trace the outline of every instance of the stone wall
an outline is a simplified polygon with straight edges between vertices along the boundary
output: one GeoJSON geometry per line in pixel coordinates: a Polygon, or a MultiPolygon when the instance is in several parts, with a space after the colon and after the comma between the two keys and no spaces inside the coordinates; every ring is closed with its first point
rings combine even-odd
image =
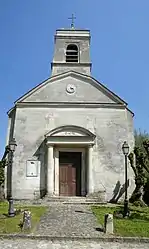
{"type": "MultiPolygon", "coordinates": [[[[109,108],[45,108],[41,107],[37,108],[26,107],[24,108],[17,108],[16,115],[16,119],[14,129],[14,136],[16,139],[18,145],[15,154],[13,166],[13,171],[12,175],[13,179],[12,184],[13,197],[19,199],[23,197],[26,198],[34,198],[34,193],[45,187],[44,177],[46,178],[46,167],[46,149],[44,146],[43,142],[45,138],[44,135],[49,131],[60,126],[67,125],[75,125],[83,127],[87,129],[96,135],[95,144],[93,148],[93,157],[92,161],[93,165],[94,191],[106,190],[108,200],[112,197],[113,191],[117,182],[124,183],[124,158],[121,149],[122,144],[125,139],[132,146],[133,143],[132,138],[132,134],[128,132],[127,110],[123,109],[109,108]],[[26,175],[26,161],[36,159],[40,161],[38,176],[27,178],[26,175]],[[42,174],[40,174],[42,168],[42,174]]],[[[130,181],[130,185],[133,181],[133,175],[130,167],[128,171],[130,181]]]]}

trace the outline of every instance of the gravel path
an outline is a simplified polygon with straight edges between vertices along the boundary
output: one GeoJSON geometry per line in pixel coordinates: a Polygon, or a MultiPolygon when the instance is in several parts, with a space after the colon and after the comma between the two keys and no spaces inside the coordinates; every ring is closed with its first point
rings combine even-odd
{"type": "Polygon", "coordinates": [[[0,240],[0,249],[47,249],[147,249],[149,248],[149,244],[148,243],[144,244],[139,243],[127,243],[109,242],[97,242],[91,241],[93,242],[87,241],[55,241],[39,240],[35,240],[25,239],[27,240],[19,239],[14,240],[8,239],[10,240],[0,240]]]}
{"type": "Polygon", "coordinates": [[[95,216],[92,214],[90,206],[86,205],[80,205],[54,204],[49,206],[49,211],[42,217],[38,227],[37,228],[36,234],[42,235],[59,236],[66,237],[73,236],[94,237],[104,236],[103,232],[100,232],[95,229],[99,229],[99,223],[98,225],[95,216]]]}

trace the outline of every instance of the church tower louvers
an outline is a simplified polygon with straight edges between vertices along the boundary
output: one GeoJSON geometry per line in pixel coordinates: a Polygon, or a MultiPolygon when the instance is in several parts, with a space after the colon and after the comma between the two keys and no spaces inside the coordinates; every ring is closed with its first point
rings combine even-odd
{"type": "Polygon", "coordinates": [[[71,28],[69,29],[59,29],[56,31],[55,40],[55,45],[53,61],[51,64],[52,74],[53,75],[51,76],[60,74],[64,72],[70,71],[74,71],[82,73],[88,75],[90,75],[91,71],[90,52],[90,31],[88,30],[84,30],[71,28]]]}

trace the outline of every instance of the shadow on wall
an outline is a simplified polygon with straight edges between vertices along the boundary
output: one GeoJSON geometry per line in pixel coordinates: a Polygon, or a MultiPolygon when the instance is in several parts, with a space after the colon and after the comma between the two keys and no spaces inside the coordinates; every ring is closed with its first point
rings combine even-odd
{"type": "MultiPolygon", "coordinates": [[[[46,195],[46,170],[47,172],[46,165],[46,152],[45,141],[43,141],[38,148],[34,154],[34,155],[40,163],[40,190],[39,188],[40,194],[39,193],[41,199],[43,197],[46,195]]],[[[39,198],[39,196],[38,196],[34,198],[39,198]]]]}
{"type": "MultiPolygon", "coordinates": [[[[116,185],[113,191],[113,196],[109,202],[112,203],[117,203],[118,201],[122,196],[125,192],[125,184],[121,185],[120,182],[121,181],[117,181],[116,185]]],[[[128,178],[127,185],[129,188],[129,180],[128,178]]]]}

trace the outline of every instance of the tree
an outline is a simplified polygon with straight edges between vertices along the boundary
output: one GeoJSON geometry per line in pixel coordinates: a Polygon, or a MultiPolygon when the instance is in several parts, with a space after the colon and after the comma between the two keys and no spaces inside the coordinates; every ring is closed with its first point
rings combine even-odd
{"type": "Polygon", "coordinates": [[[149,133],[148,133],[145,131],[141,131],[141,129],[137,130],[139,131],[135,130],[134,132],[135,144],[135,146],[140,148],[144,151],[143,141],[147,140],[148,138],[149,140],[149,133]]]}
{"type": "Polygon", "coordinates": [[[145,132],[141,132],[139,129],[139,132],[135,131],[135,144],[134,151],[130,153],[128,157],[130,162],[130,164],[134,172],[135,178],[135,190],[134,190],[130,199],[130,202],[135,203],[133,202],[138,202],[141,204],[146,204],[149,196],[147,195],[149,183],[149,138],[149,134],[145,132]]]}
{"type": "Polygon", "coordinates": [[[5,175],[4,170],[6,163],[6,161],[4,160],[2,161],[1,159],[0,164],[0,199],[1,201],[4,197],[4,187],[5,175]]]}

